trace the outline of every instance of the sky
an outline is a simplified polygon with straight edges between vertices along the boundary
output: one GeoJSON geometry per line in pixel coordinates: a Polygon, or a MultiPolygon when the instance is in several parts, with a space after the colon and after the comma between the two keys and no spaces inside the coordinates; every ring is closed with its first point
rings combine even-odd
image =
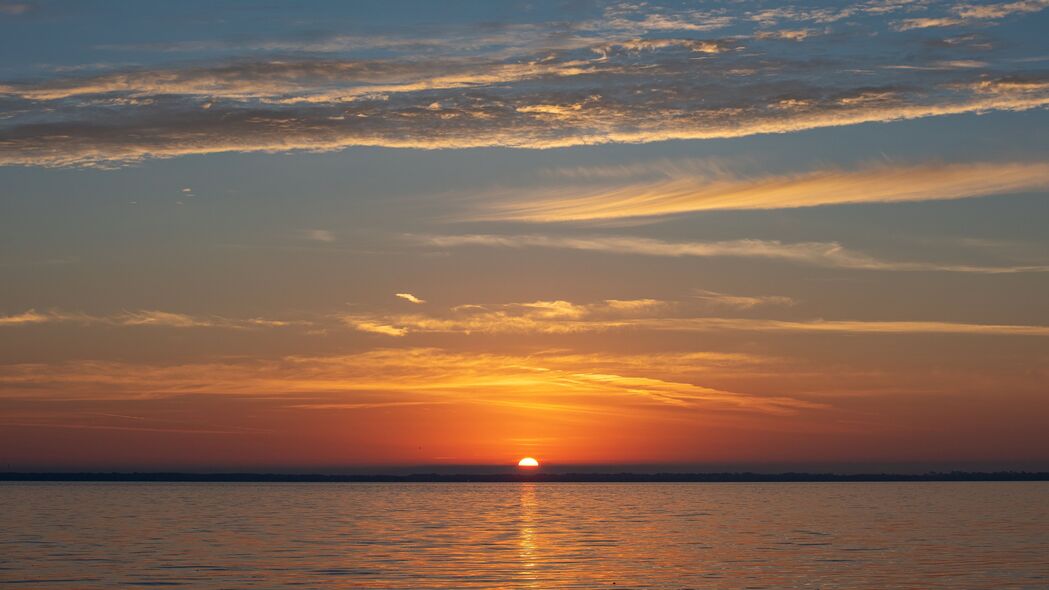
{"type": "Polygon", "coordinates": [[[1049,1],[886,0],[855,2],[183,2],[0,0],[0,470],[122,469],[364,471],[514,464],[525,455],[559,468],[718,469],[1049,469],[1049,127],[1049,1]]]}

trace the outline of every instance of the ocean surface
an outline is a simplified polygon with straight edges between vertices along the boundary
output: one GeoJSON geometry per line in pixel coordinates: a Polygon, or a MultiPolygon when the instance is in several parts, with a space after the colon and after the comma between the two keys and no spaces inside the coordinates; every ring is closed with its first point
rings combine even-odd
{"type": "Polygon", "coordinates": [[[630,484],[302,484],[0,483],[0,586],[19,588],[96,588],[182,586],[197,588],[730,588],[966,588],[1049,588],[1049,482],[987,483],[630,484]]]}

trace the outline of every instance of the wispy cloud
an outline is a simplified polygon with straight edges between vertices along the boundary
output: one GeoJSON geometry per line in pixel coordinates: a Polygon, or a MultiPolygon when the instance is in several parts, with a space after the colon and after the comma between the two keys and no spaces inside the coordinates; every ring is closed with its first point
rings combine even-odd
{"type": "Polygon", "coordinates": [[[410,293],[396,293],[395,296],[402,299],[414,304],[421,304],[425,303],[425,300],[421,299],[414,295],[410,293]]]}
{"type": "Polygon", "coordinates": [[[802,41],[819,33],[812,29],[782,29],[780,30],[758,31],[754,36],[759,39],[779,39],[793,41],[802,41]]]}
{"type": "Polygon", "coordinates": [[[1000,19],[1015,14],[1032,13],[1041,11],[1049,7],[1049,0],[1018,0],[1020,1],[983,4],[960,4],[953,10],[963,18],[982,19],[1000,19]]]}
{"type": "Polygon", "coordinates": [[[741,240],[702,242],[675,242],[628,236],[553,236],[536,234],[514,235],[468,234],[464,235],[436,235],[411,237],[421,243],[443,248],[474,246],[517,248],[535,247],[567,249],[628,255],[679,257],[730,257],[780,260],[817,266],[876,271],[947,272],[998,274],[1049,272],[1049,265],[1014,265],[988,266],[912,261],[894,261],[881,259],[849,249],[836,242],[802,242],[788,243],[771,240],[741,240]]]}
{"type": "Polygon", "coordinates": [[[0,316],[0,326],[16,326],[57,322],[68,321],[89,321],[93,319],[86,315],[55,311],[42,313],[32,309],[20,313],[0,316]]]}
{"type": "Polygon", "coordinates": [[[793,208],[829,205],[949,200],[1045,189],[1049,186],[1049,163],[1033,162],[930,164],[916,166],[878,165],[849,170],[826,169],[797,174],[751,177],[739,174],[719,163],[690,162],[682,163],[656,162],[645,171],[633,166],[626,168],[620,183],[543,188],[521,191],[495,191],[490,202],[479,205],[480,211],[467,215],[467,219],[543,222],[581,221],[660,216],[703,211],[793,208]],[[643,172],[647,179],[629,180],[629,172],[643,172]]]}
{"type": "Polygon", "coordinates": [[[126,311],[109,315],[97,315],[59,310],[50,310],[42,312],[31,309],[21,313],[8,315],[0,315],[0,327],[12,327],[39,324],[71,323],[84,325],[137,326],[145,326],[179,328],[216,328],[239,329],[284,327],[304,323],[262,318],[235,319],[218,316],[199,316],[155,310],[146,310],[126,311]]]}
{"type": "Polygon", "coordinates": [[[346,315],[343,319],[345,323],[360,331],[375,334],[397,337],[407,335],[408,329],[393,326],[379,321],[375,321],[367,317],[346,315]]]}
{"type": "Polygon", "coordinates": [[[343,321],[349,326],[361,331],[394,336],[403,336],[415,332],[501,333],[509,332],[570,333],[591,330],[590,323],[597,328],[599,320],[610,326],[619,325],[620,318],[649,316],[665,306],[666,302],[650,299],[636,300],[610,300],[587,304],[577,304],[562,300],[499,304],[471,304],[456,306],[443,315],[423,314],[397,314],[383,315],[349,314],[343,316],[343,321]]]}
{"type": "Polygon", "coordinates": [[[894,334],[957,334],[1011,336],[1049,336],[1049,326],[989,324],[937,321],[874,321],[852,320],[786,320],[704,316],[683,302],[638,300],[642,305],[619,305],[613,300],[594,303],[578,303],[556,300],[515,303],[462,305],[440,313],[424,314],[386,314],[345,316],[344,322],[359,330],[401,336],[415,333],[500,334],[512,333],[565,334],[626,330],[686,332],[739,331],[809,333],[894,334]],[[385,332],[363,326],[382,326],[385,332]]]}
{"type": "Polygon", "coordinates": [[[647,355],[547,353],[524,355],[472,354],[429,348],[381,349],[343,356],[302,356],[268,360],[193,363],[170,366],[91,361],[48,364],[0,365],[0,395],[11,398],[32,390],[37,399],[101,399],[131,399],[154,398],[195,394],[258,395],[286,397],[290,407],[356,410],[397,405],[454,404],[485,406],[519,406],[525,409],[625,415],[647,409],[734,411],[780,414],[817,409],[824,405],[779,395],[747,394],[703,386],[693,382],[712,371],[731,371],[762,366],[761,357],[720,353],[670,353],[647,355]],[[303,400],[304,395],[325,397],[323,401],[303,400]]]}
{"type": "Polygon", "coordinates": [[[0,15],[18,16],[29,13],[34,9],[34,5],[27,2],[8,2],[0,2],[0,15]]]}
{"type": "Polygon", "coordinates": [[[961,26],[1002,19],[1017,14],[1023,14],[1039,12],[1049,7],[1049,1],[1043,0],[1019,0],[1017,1],[980,4],[964,3],[958,3],[951,6],[947,12],[939,16],[920,17],[903,19],[894,23],[894,28],[899,31],[928,28],[961,26]]]}
{"type": "Polygon", "coordinates": [[[785,296],[767,295],[734,295],[706,290],[696,290],[694,297],[698,300],[716,306],[740,309],[750,309],[761,306],[791,306],[796,303],[794,299],[785,296]]]}
{"type": "Polygon", "coordinates": [[[897,31],[906,31],[916,29],[920,29],[957,26],[968,22],[963,19],[955,17],[946,16],[942,17],[921,17],[906,19],[897,22],[894,26],[897,31]]]}
{"type": "Polygon", "coordinates": [[[324,243],[333,243],[337,239],[334,233],[328,230],[320,229],[308,229],[300,232],[300,236],[304,239],[324,243]]]}
{"type": "MultiPolygon", "coordinates": [[[[1049,336],[1049,326],[1029,325],[980,324],[959,322],[921,321],[876,321],[828,320],[791,321],[734,318],[696,318],[680,323],[679,330],[736,330],[770,332],[813,332],[869,334],[957,334],[1011,336],[1049,336]]],[[[661,329],[674,329],[673,323],[669,323],[661,329]]]]}

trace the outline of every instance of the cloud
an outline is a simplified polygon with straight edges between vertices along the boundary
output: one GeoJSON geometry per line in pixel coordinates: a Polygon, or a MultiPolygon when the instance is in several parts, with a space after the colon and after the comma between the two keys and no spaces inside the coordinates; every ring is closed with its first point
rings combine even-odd
{"type": "Polygon", "coordinates": [[[402,299],[414,304],[421,304],[425,303],[425,300],[421,299],[410,293],[396,293],[395,296],[402,299]]]}
{"type": "MultiPolygon", "coordinates": [[[[184,314],[159,311],[138,311],[121,314],[109,320],[120,325],[131,326],[162,326],[180,328],[214,327],[218,324],[215,320],[204,318],[198,318],[184,314]]],[[[222,324],[228,320],[221,320],[222,324]]]]}
{"type": "Polygon", "coordinates": [[[581,29],[604,33],[615,32],[634,34],[657,33],[671,31],[705,32],[725,28],[737,22],[737,17],[720,8],[706,10],[691,8],[676,11],[673,7],[648,4],[633,4],[626,2],[605,5],[603,18],[595,21],[584,22],[577,25],[581,29]]]}
{"type": "MultiPolygon", "coordinates": [[[[169,97],[151,99],[154,103],[117,117],[100,109],[92,120],[76,121],[75,116],[96,111],[88,104],[67,113],[54,112],[66,120],[20,124],[17,116],[0,130],[0,165],[65,166],[109,166],[146,159],[229,152],[333,151],[358,146],[427,149],[456,149],[481,147],[552,148],[605,143],[643,143],[677,139],[707,139],[741,137],[767,133],[787,133],[817,128],[999,110],[1026,110],[1049,105],[1049,92],[982,94],[973,91],[934,89],[919,93],[867,94],[857,90],[807,89],[796,98],[761,94],[761,88],[741,86],[722,98],[689,105],[687,97],[709,94],[676,76],[646,81],[657,86],[672,81],[680,86],[628,97],[603,82],[581,103],[576,93],[555,92],[503,98],[475,94],[429,91],[405,97],[364,99],[346,104],[327,100],[307,105],[273,105],[251,107],[233,102],[221,104],[169,97]],[[685,104],[660,102],[667,96],[683,97],[685,104]],[[916,102],[932,96],[943,98],[935,103],[916,102]],[[827,100],[827,93],[843,96],[827,100]]],[[[634,84],[622,79],[621,88],[634,84]]]]}
{"type": "Polygon", "coordinates": [[[1049,8],[1049,0],[1019,0],[1021,1],[987,4],[963,4],[954,8],[955,12],[964,18],[981,19],[1001,19],[1013,14],[1032,13],[1049,8]]]}
{"type": "Polygon", "coordinates": [[[804,8],[793,6],[787,6],[775,8],[765,9],[750,13],[749,19],[765,25],[773,25],[783,21],[800,22],[833,23],[850,17],[863,10],[858,6],[850,6],[846,5],[838,8],[804,8]]]}
{"type": "MultiPolygon", "coordinates": [[[[919,6],[871,2],[836,8],[781,7],[748,12],[730,7],[699,11],[647,6],[611,7],[596,21],[508,24],[478,32],[456,28],[444,37],[414,41],[408,31],[395,40],[375,36],[321,40],[337,46],[302,49],[339,51],[368,57],[286,55],[298,46],[276,40],[241,49],[250,54],[150,67],[112,68],[91,75],[49,71],[29,79],[0,81],[0,165],[112,167],[144,159],[230,152],[332,151],[357,146],[454,150],[475,147],[550,148],[609,143],[640,143],[679,139],[711,139],[958,114],[1025,110],[1049,106],[1049,87],[1000,85],[994,93],[981,86],[1019,75],[1046,80],[1036,66],[989,64],[984,68],[954,68],[950,77],[927,74],[945,63],[971,61],[963,46],[918,54],[874,24],[853,17],[918,10],[919,6]],[[795,42],[786,52],[781,39],[804,40],[813,30],[806,22],[829,27],[844,20],[852,27],[839,52],[795,42]],[[742,27],[739,35],[713,37],[704,32],[732,24],[742,27]],[[902,63],[914,69],[891,68],[902,63]],[[822,75],[831,66],[835,76],[822,75]]],[[[960,12],[909,19],[901,27],[931,26],[933,18],[966,20],[975,7],[960,12]]]]}
{"type": "Polygon", "coordinates": [[[683,302],[645,300],[643,305],[617,305],[613,300],[580,304],[561,300],[495,304],[478,304],[457,306],[441,314],[387,314],[345,316],[344,323],[359,330],[401,337],[414,333],[491,334],[569,334],[599,332],[614,330],[639,330],[665,332],[755,331],[760,332],[881,334],[956,334],[1010,336],[1049,336],[1049,326],[984,324],[932,321],[791,320],[699,316],[683,302]]]}
{"type": "Polygon", "coordinates": [[[646,51],[653,51],[680,48],[696,53],[711,54],[716,54],[735,49],[739,49],[741,45],[738,41],[729,39],[717,39],[713,40],[664,38],[660,39],[635,39],[613,42],[593,47],[593,51],[601,55],[602,59],[606,59],[615,52],[631,53],[635,54],[646,51]]]}
{"type": "Polygon", "coordinates": [[[28,13],[34,9],[34,5],[26,2],[0,2],[0,15],[18,16],[28,13]]]}
{"type": "Polygon", "coordinates": [[[54,322],[61,321],[70,321],[79,320],[82,316],[68,314],[57,312],[41,313],[31,309],[17,314],[0,316],[0,327],[5,326],[16,326],[54,322]]]}
{"type": "Polygon", "coordinates": [[[70,323],[84,325],[100,325],[134,327],[147,326],[177,328],[215,328],[238,329],[286,327],[299,322],[294,322],[261,318],[234,319],[217,316],[194,316],[185,314],[154,310],[127,311],[103,316],[57,310],[41,312],[31,309],[21,313],[10,315],[0,315],[0,327],[12,327],[37,324],[47,324],[70,323]]]}
{"type": "Polygon", "coordinates": [[[737,331],[812,333],[893,334],[949,334],[1015,336],[1049,336],[1049,326],[1026,325],[979,324],[959,322],[921,321],[867,321],[845,320],[836,321],[826,320],[793,321],[733,318],[694,318],[686,321],[676,320],[667,323],[657,329],[691,331],[718,331],[722,330],[737,331]]]}
{"type": "Polygon", "coordinates": [[[0,93],[32,101],[56,101],[81,97],[121,94],[126,98],[106,104],[145,107],[153,104],[149,96],[170,95],[232,101],[263,101],[274,106],[307,103],[335,103],[350,102],[387,93],[405,93],[466,88],[553,76],[571,76],[585,73],[586,62],[574,61],[543,63],[500,63],[487,60],[456,60],[431,64],[408,62],[382,62],[355,60],[274,60],[254,63],[238,63],[162,70],[137,69],[88,77],[58,78],[38,84],[0,85],[0,93]]]}
{"type": "Polygon", "coordinates": [[[760,366],[766,361],[750,355],[717,353],[605,354],[543,353],[519,355],[457,353],[433,348],[379,349],[351,355],[308,356],[167,365],[90,361],[60,363],[0,365],[0,397],[19,398],[31,394],[34,399],[143,399],[202,394],[287,398],[290,407],[357,410],[398,405],[451,404],[519,408],[532,410],[603,415],[630,415],[649,410],[746,412],[786,414],[822,408],[823,404],[772,394],[745,394],[701,385],[695,382],[714,372],[730,373],[760,366]]]}
{"type": "Polygon", "coordinates": [[[791,297],[767,295],[748,296],[733,295],[706,290],[697,290],[694,297],[699,300],[712,305],[745,310],[761,306],[791,306],[796,303],[791,297]]]}
{"type": "Polygon", "coordinates": [[[348,315],[343,318],[345,323],[360,331],[375,334],[397,337],[407,335],[408,329],[397,327],[387,324],[369,319],[366,317],[348,315]]]}
{"type": "Polygon", "coordinates": [[[898,31],[940,27],[948,27],[977,24],[983,21],[992,21],[1002,19],[1015,14],[1033,13],[1041,11],[1049,7],[1049,0],[1020,0],[1013,2],[982,4],[957,4],[950,8],[950,12],[953,16],[923,17],[903,19],[894,23],[893,28],[898,31]]]}
{"type": "Polygon", "coordinates": [[[498,304],[472,304],[456,306],[442,315],[422,314],[396,314],[382,315],[348,314],[343,317],[344,323],[357,330],[394,336],[404,336],[412,332],[489,333],[532,333],[563,334],[588,331],[623,325],[622,319],[657,315],[669,303],[652,299],[630,300],[613,300],[594,303],[578,304],[561,300],[498,304]]]}
{"type": "Polygon", "coordinates": [[[307,240],[325,243],[333,243],[337,239],[334,233],[328,230],[320,229],[308,229],[302,231],[300,235],[307,240]]]}
{"type": "Polygon", "coordinates": [[[782,29],[778,30],[759,31],[755,33],[755,38],[760,39],[774,39],[794,41],[802,41],[812,36],[817,33],[812,29],[782,29]]]}
{"type": "Polygon", "coordinates": [[[107,424],[71,424],[42,420],[32,422],[16,421],[6,421],[0,422],[0,426],[15,427],[24,427],[37,429],[44,428],[54,428],[80,430],[99,430],[133,432],[143,432],[189,434],[225,435],[258,435],[259,431],[255,430],[235,428],[226,429],[186,428],[131,426],[107,424]]]}
{"type": "Polygon", "coordinates": [[[898,31],[906,31],[916,29],[920,29],[946,27],[958,26],[967,23],[964,19],[953,17],[919,17],[917,18],[904,19],[894,24],[894,28],[898,31]]]}
{"type": "Polygon", "coordinates": [[[879,165],[852,170],[826,169],[799,174],[746,177],[719,166],[697,162],[685,166],[656,163],[648,170],[651,177],[638,181],[535,189],[523,191],[494,192],[480,210],[467,219],[542,222],[582,221],[671,215],[701,211],[773,209],[864,203],[879,203],[948,200],[1040,190],[1049,187],[1049,162],[1031,162],[931,164],[915,166],[879,165]]]}
{"type": "Polygon", "coordinates": [[[474,246],[519,248],[530,247],[556,248],[630,255],[674,257],[733,257],[778,260],[836,268],[879,271],[950,272],[989,274],[1004,274],[1038,272],[1049,272],[1049,265],[981,266],[977,265],[883,260],[848,249],[836,242],[802,242],[788,243],[772,240],[739,240],[704,242],[674,242],[630,236],[552,236],[533,234],[515,235],[468,234],[459,235],[413,236],[421,243],[443,248],[474,246]]]}

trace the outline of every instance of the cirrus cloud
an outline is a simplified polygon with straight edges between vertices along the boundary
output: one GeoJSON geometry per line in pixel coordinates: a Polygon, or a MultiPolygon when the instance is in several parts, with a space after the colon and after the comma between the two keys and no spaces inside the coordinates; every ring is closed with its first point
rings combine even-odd
{"type": "Polygon", "coordinates": [[[644,299],[642,305],[619,306],[613,300],[591,303],[575,303],[561,300],[514,303],[461,305],[440,313],[420,314],[354,314],[344,316],[343,322],[357,330],[401,337],[411,334],[573,334],[622,330],[666,332],[703,332],[736,331],[777,333],[908,334],[929,334],[1049,337],[1049,326],[1038,325],[986,324],[963,322],[916,320],[884,321],[808,319],[800,320],[730,317],[714,317],[699,315],[684,302],[644,299]]]}
{"type": "Polygon", "coordinates": [[[883,164],[852,169],[825,169],[797,174],[748,177],[716,165],[695,162],[684,165],[656,163],[648,167],[629,166],[624,171],[625,182],[511,191],[492,191],[478,212],[468,215],[466,219],[541,222],[583,221],[662,216],[703,211],[776,209],[864,203],[880,203],[949,200],[1049,189],[1049,162],[986,162],[900,166],[883,164]],[[647,178],[631,181],[629,174],[646,173],[647,178]]]}
{"type": "Polygon", "coordinates": [[[443,248],[475,246],[514,248],[536,247],[564,249],[625,255],[704,258],[727,257],[775,260],[835,268],[876,271],[949,272],[989,274],[1035,273],[1049,272],[1049,264],[991,266],[913,261],[895,261],[882,259],[849,249],[836,242],[787,242],[754,239],[700,242],[676,242],[633,236],[588,235],[584,236],[555,236],[536,234],[513,235],[468,234],[450,235],[412,236],[417,242],[443,248]]]}

